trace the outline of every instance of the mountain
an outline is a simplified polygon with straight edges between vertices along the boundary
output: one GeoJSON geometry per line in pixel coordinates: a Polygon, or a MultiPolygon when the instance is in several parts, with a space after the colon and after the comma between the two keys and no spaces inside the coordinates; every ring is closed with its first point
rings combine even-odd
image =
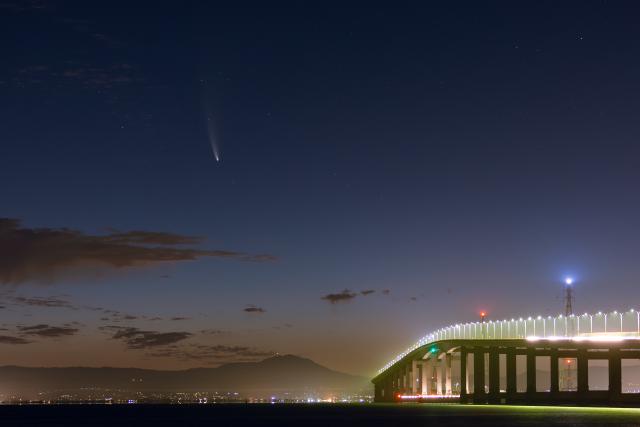
{"type": "Polygon", "coordinates": [[[365,390],[369,391],[371,387],[368,379],[331,370],[308,359],[290,355],[271,357],[258,362],[229,363],[215,368],[199,368],[177,371],[165,371],[129,368],[92,368],[80,367],[58,368],[37,368],[10,366],[0,367],[0,394],[33,398],[41,393],[49,394],[67,392],[71,394],[90,389],[103,389],[137,392],[229,392],[252,393],[256,395],[267,395],[271,393],[294,392],[326,392],[347,393],[365,390]]]}

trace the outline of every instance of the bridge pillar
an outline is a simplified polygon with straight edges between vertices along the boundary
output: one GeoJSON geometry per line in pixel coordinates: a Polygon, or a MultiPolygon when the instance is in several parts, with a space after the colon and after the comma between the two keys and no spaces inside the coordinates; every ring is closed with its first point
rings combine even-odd
{"type": "Polygon", "coordinates": [[[621,357],[620,350],[616,348],[610,348],[609,351],[609,357],[608,361],[609,371],[609,396],[611,400],[616,400],[620,398],[621,392],[621,357]]]}
{"type": "Polygon", "coordinates": [[[420,394],[424,394],[425,395],[429,394],[428,383],[429,385],[429,379],[427,378],[427,374],[429,371],[429,367],[426,360],[423,360],[420,364],[420,394]]]}
{"type": "Polygon", "coordinates": [[[434,359],[436,374],[436,395],[443,395],[444,383],[444,366],[443,359],[436,358],[434,359]]]}
{"type": "Polygon", "coordinates": [[[453,354],[449,353],[445,353],[445,386],[443,394],[450,395],[452,394],[452,360],[453,354]]]}
{"type": "Polygon", "coordinates": [[[410,362],[405,364],[405,376],[404,393],[409,395],[412,391],[412,363],[410,362]]]}
{"type": "Polygon", "coordinates": [[[550,389],[551,394],[557,394],[559,391],[559,364],[558,349],[551,349],[550,360],[550,382],[551,380],[550,389]]]}
{"type": "Polygon", "coordinates": [[[506,388],[508,399],[513,399],[517,392],[517,384],[516,361],[516,354],[514,348],[506,349],[506,376],[507,374],[506,383],[506,388]]]}
{"type": "Polygon", "coordinates": [[[387,401],[393,401],[394,399],[395,392],[394,387],[394,380],[392,375],[388,375],[390,376],[385,380],[385,387],[384,400],[387,401]]]}
{"type": "Polygon", "coordinates": [[[484,348],[480,348],[476,347],[473,352],[474,356],[474,395],[473,399],[474,403],[486,403],[485,378],[485,363],[484,365],[485,353],[484,348]]]}
{"type": "Polygon", "coordinates": [[[461,402],[465,403],[466,401],[468,390],[468,383],[467,360],[467,351],[465,347],[461,347],[460,350],[460,396],[461,402]]]}
{"type": "Polygon", "coordinates": [[[415,359],[413,362],[412,360],[411,390],[414,395],[419,393],[420,379],[418,364],[419,362],[415,359]]]}
{"type": "Polygon", "coordinates": [[[536,357],[535,348],[528,348],[526,355],[526,363],[527,367],[526,371],[527,377],[527,394],[534,394],[536,391],[536,357]]]}
{"type": "Polygon", "coordinates": [[[578,383],[577,390],[578,394],[584,397],[588,392],[588,354],[586,349],[579,349],[577,353],[577,371],[578,383]]]}
{"type": "Polygon", "coordinates": [[[499,360],[499,356],[498,349],[494,347],[489,349],[489,399],[490,403],[499,403],[500,389],[500,377],[499,360]]]}

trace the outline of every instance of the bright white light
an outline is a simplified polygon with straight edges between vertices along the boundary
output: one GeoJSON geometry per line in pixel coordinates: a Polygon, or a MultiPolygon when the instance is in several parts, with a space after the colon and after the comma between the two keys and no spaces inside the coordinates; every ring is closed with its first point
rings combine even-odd
{"type": "Polygon", "coordinates": [[[459,395],[431,395],[419,394],[417,395],[399,395],[398,397],[401,399],[405,400],[424,399],[438,399],[455,398],[459,398],[459,395]]]}
{"type": "Polygon", "coordinates": [[[639,338],[635,336],[611,335],[605,335],[601,336],[577,336],[573,337],[555,336],[542,337],[534,336],[530,336],[525,339],[528,341],[534,342],[543,340],[550,341],[563,341],[586,342],[621,342],[627,340],[636,340],[639,338]]]}
{"type": "Polygon", "coordinates": [[[565,277],[565,284],[568,285],[572,285],[574,281],[575,280],[571,277],[567,277],[566,279],[565,277]]]}

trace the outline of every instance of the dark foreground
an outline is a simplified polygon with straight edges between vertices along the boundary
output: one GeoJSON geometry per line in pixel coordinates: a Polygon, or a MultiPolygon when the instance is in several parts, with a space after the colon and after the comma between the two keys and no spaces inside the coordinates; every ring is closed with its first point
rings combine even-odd
{"type": "Polygon", "coordinates": [[[111,405],[0,406],[0,425],[5,426],[231,426],[327,426],[331,427],[352,426],[448,426],[548,426],[552,425],[573,426],[599,426],[603,425],[620,426],[640,426],[640,409],[618,408],[533,407],[511,406],[481,406],[432,404],[292,405],[231,404],[227,405],[177,405],[173,406],[137,405],[123,406],[111,405]]]}

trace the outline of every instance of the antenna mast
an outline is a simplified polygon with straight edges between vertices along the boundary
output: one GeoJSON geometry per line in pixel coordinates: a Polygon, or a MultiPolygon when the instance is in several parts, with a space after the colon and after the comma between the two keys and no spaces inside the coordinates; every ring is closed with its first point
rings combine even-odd
{"type": "Polygon", "coordinates": [[[565,316],[569,317],[569,316],[573,315],[572,302],[573,304],[573,290],[572,286],[573,280],[572,278],[565,278],[565,293],[564,298],[565,312],[565,316]]]}

